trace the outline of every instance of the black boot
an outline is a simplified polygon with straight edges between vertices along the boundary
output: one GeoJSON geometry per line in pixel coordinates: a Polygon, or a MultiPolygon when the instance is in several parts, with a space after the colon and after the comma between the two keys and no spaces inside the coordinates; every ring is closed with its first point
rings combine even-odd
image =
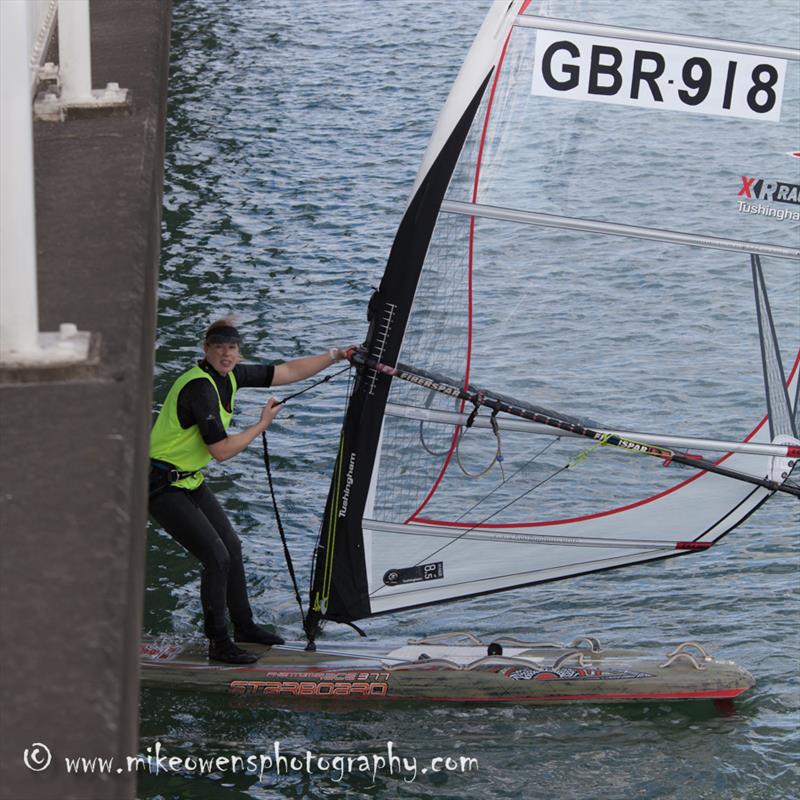
{"type": "Polygon", "coordinates": [[[284,639],[278,635],[270,632],[255,623],[251,623],[243,628],[234,627],[234,637],[235,641],[240,642],[255,643],[265,645],[277,645],[284,644],[284,639]]]}
{"type": "Polygon", "coordinates": [[[239,648],[230,638],[210,640],[208,655],[209,660],[233,664],[251,664],[256,662],[259,657],[255,654],[239,648]]]}

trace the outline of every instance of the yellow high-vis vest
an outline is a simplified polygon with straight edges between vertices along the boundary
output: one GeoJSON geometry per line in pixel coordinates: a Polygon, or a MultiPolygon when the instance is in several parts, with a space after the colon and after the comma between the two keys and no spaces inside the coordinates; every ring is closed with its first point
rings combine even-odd
{"type": "Polygon", "coordinates": [[[178,399],[180,392],[187,383],[198,378],[204,378],[212,384],[218,399],[220,416],[225,430],[229,428],[233,415],[234,402],[237,386],[233,372],[229,373],[232,386],[231,411],[226,410],[220,401],[218,389],[212,377],[198,366],[194,366],[179,376],[170,389],[151,432],[150,443],[150,458],[171,464],[180,472],[195,472],[195,474],[174,482],[173,486],[189,489],[194,489],[200,486],[204,479],[203,474],[199,471],[211,461],[212,456],[201,436],[197,424],[185,429],[181,426],[178,416],[178,399]]]}

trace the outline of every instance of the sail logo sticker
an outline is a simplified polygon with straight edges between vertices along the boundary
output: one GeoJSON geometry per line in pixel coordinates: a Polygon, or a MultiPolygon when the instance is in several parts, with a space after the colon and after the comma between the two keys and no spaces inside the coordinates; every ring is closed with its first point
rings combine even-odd
{"type": "Polygon", "coordinates": [[[768,181],[761,178],[741,176],[742,185],[737,196],[744,196],[750,199],[754,199],[790,203],[800,205],[800,185],[776,181],[768,181]]]}
{"type": "Polygon", "coordinates": [[[428,389],[459,398],[462,392],[456,387],[436,381],[431,378],[400,370],[396,375],[402,379],[428,389]]]}
{"type": "Polygon", "coordinates": [[[690,47],[538,30],[536,40],[531,94],[545,97],[601,102],[650,109],[661,109],[776,122],[780,120],[786,69],[786,60],[690,47]]]}
{"type": "Polygon", "coordinates": [[[356,459],[356,453],[352,453],[349,462],[347,475],[345,481],[345,487],[342,496],[340,509],[338,515],[341,518],[345,517],[347,512],[352,486],[354,482],[354,471],[356,459]]]}
{"type": "Polygon", "coordinates": [[[391,569],[386,572],[383,577],[383,583],[388,586],[395,586],[403,584],[413,583],[444,578],[443,563],[442,561],[405,568],[391,569]]]}
{"type": "Polygon", "coordinates": [[[741,182],[737,197],[742,199],[738,200],[738,212],[774,217],[779,221],[785,220],[800,221],[800,210],[785,208],[776,208],[763,203],[777,203],[800,206],[800,185],[780,181],[742,175],[741,182]]]}

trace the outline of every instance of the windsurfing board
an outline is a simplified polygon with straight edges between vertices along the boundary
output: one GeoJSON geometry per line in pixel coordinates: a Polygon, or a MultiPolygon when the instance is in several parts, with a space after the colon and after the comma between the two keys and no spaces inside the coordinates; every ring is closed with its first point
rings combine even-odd
{"type": "Polygon", "coordinates": [[[661,656],[633,650],[600,648],[596,641],[587,638],[588,647],[506,641],[499,648],[480,642],[457,643],[420,640],[389,648],[361,643],[324,645],[315,651],[306,651],[304,641],[269,647],[252,644],[246,647],[260,656],[252,665],[230,665],[208,661],[205,641],[150,640],[141,646],[141,674],[144,687],[217,692],[269,701],[316,699],[332,702],[350,700],[378,702],[413,701],[545,704],[582,702],[599,703],[732,699],[749,690],[756,682],[748,672],[730,661],[718,660],[691,642],[661,656]]]}

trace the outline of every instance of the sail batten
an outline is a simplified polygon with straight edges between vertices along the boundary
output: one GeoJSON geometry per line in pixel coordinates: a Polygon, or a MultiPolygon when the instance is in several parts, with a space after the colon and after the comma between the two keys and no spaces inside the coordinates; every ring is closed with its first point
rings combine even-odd
{"type": "MultiPolygon", "coordinates": [[[[777,457],[788,457],[791,451],[787,445],[771,444],[760,444],[730,440],[722,440],[645,432],[631,431],[613,426],[601,426],[625,438],[636,439],[656,445],[714,452],[736,452],[777,457]]],[[[387,403],[386,411],[387,415],[446,425],[465,425],[470,414],[431,409],[420,406],[408,406],[392,403],[387,403]]],[[[549,436],[555,435],[577,439],[583,438],[580,434],[568,431],[560,431],[556,434],[551,427],[524,419],[497,417],[497,424],[500,430],[504,430],[549,436]]],[[[493,426],[489,417],[477,416],[472,423],[472,427],[491,430],[493,426]]]]}
{"type": "Polygon", "coordinates": [[[493,206],[477,203],[468,203],[455,200],[446,200],[442,203],[441,212],[550,228],[557,228],[579,232],[636,238],[681,245],[748,254],[752,253],[786,259],[800,260],[800,248],[795,248],[756,242],[698,235],[682,232],[585,219],[493,206]]]}
{"type": "Polygon", "coordinates": [[[698,47],[703,49],[798,61],[800,57],[800,49],[698,36],[694,35],[663,32],[630,27],[618,26],[526,14],[520,14],[514,24],[520,27],[569,33],[602,35],[615,39],[626,39],[661,44],[698,47]]]}
{"type": "Polygon", "coordinates": [[[677,540],[618,539],[607,537],[598,537],[592,538],[575,536],[569,537],[557,534],[551,535],[531,532],[522,527],[503,527],[479,524],[437,525],[417,522],[407,525],[365,518],[364,527],[372,531],[391,533],[403,536],[424,536],[454,540],[463,539],[511,544],[547,545],[557,547],[605,547],[629,549],[674,549],[677,540]]]}

